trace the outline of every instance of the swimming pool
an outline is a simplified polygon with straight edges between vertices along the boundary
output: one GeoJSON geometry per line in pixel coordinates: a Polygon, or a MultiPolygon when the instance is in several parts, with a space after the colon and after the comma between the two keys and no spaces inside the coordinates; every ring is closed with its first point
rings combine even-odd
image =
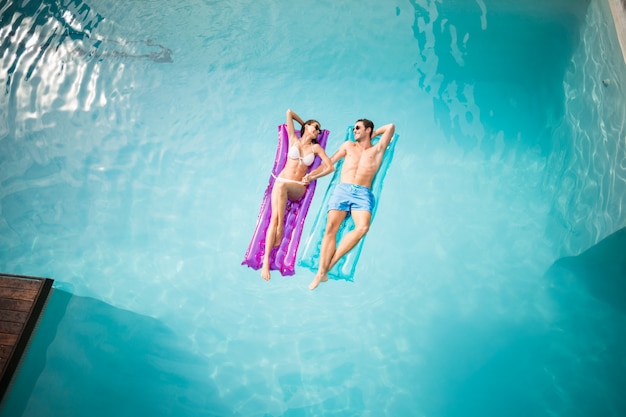
{"type": "MultiPolygon", "coordinates": [[[[343,3],[332,2],[242,1],[138,2],[45,0],[3,5],[0,113],[0,271],[53,277],[55,291],[0,416],[162,415],[193,416],[310,416],[623,415],[626,407],[619,388],[625,386],[624,304],[602,295],[620,292],[618,271],[602,292],[591,291],[576,267],[553,269],[556,260],[581,254],[624,226],[625,146],[624,67],[606,3],[600,0],[557,1],[537,10],[535,3],[430,1],[343,3]],[[328,147],[333,151],[343,139],[346,127],[363,116],[378,124],[394,122],[400,137],[386,180],[375,221],[367,237],[353,283],[333,280],[310,293],[311,273],[299,268],[293,278],[274,274],[269,284],[240,264],[252,232],[274,155],[277,127],[289,107],[331,131],[328,147]]],[[[309,215],[316,213],[329,179],[321,179],[309,215]]]]}

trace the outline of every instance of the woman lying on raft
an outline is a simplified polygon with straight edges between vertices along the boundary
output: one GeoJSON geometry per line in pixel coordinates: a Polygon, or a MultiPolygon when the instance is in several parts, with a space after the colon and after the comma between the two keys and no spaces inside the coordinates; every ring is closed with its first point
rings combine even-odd
{"type": "Polygon", "coordinates": [[[284,167],[275,180],[271,196],[271,219],[266,233],[265,246],[261,276],[266,280],[270,280],[270,254],[273,247],[279,246],[283,236],[285,211],[287,200],[295,201],[301,198],[304,194],[308,183],[334,171],[334,166],[322,147],[317,142],[317,138],[321,132],[321,128],[319,122],[315,120],[308,120],[304,122],[296,113],[289,109],[286,113],[286,122],[289,141],[288,157],[284,167]],[[316,155],[322,159],[323,169],[319,174],[313,177],[308,177],[306,183],[302,181],[309,168],[313,163],[316,155]],[[300,138],[295,134],[294,119],[301,125],[300,138]]]}

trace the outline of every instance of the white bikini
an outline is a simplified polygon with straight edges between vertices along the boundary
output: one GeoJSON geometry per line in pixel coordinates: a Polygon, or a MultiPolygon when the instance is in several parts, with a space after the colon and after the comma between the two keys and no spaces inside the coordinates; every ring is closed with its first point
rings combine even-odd
{"type": "Polygon", "coordinates": [[[313,153],[308,154],[303,157],[300,157],[300,153],[298,147],[294,145],[290,147],[290,148],[287,155],[290,159],[296,159],[301,160],[299,161],[307,166],[311,166],[314,162],[315,154],[313,153]]]}
{"type": "MultiPolygon", "coordinates": [[[[300,155],[299,148],[295,145],[293,145],[289,148],[287,156],[291,159],[298,160],[302,163],[307,166],[311,166],[313,163],[315,158],[315,154],[313,153],[308,154],[301,158],[300,155]]],[[[275,179],[282,182],[288,182],[301,184],[303,182],[274,176],[275,179]]]]}

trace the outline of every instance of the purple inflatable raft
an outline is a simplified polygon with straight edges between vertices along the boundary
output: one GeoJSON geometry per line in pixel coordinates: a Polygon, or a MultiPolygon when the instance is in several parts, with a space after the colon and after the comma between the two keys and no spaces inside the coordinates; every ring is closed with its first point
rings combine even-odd
{"type": "MultiPolygon", "coordinates": [[[[270,269],[279,271],[284,276],[294,275],[297,252],[301,237],[304,223],[316,188],[316,182],[312,182],[307,188],[304,195],[297,201],[287,201],[284,230],[283,237],[279,246],[273,248],[270,257],[270,269]]],[[[257,270],[261,268],[265,249],[265,238],[271,215],[271,195],[276,176],[280,173],[286,163],[289,141],[286,123],[278,126],[278,142],[275,161],[261,205],[256,227],[242,264],[257,270]]],[[[320,145],[325,149],[329,133],[329,130],[323,130],[317,139],[320,145]]],[[[309,171],[314,170],[322,161],[317,156],[309,171]]]]}

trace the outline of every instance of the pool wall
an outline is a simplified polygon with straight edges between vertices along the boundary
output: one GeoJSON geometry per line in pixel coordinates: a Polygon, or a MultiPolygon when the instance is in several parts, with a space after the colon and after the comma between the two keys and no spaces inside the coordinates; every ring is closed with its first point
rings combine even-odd
{"type": "Polygon", "coordinates": [[[562,256],[576,255],[626,225],[626,113],[626,66],[619,52],[620,48],[608,3],[604,1],[592,1],[589,7],[585,24],[582,28],[580,45],[572,58],[563,82],[565,111],[563,119],[556,123],[552,137],[553,149],[548,161],[546,187],[554,193],[551,220],[548,229],[548,236],[554,238],[562,256]]]}

